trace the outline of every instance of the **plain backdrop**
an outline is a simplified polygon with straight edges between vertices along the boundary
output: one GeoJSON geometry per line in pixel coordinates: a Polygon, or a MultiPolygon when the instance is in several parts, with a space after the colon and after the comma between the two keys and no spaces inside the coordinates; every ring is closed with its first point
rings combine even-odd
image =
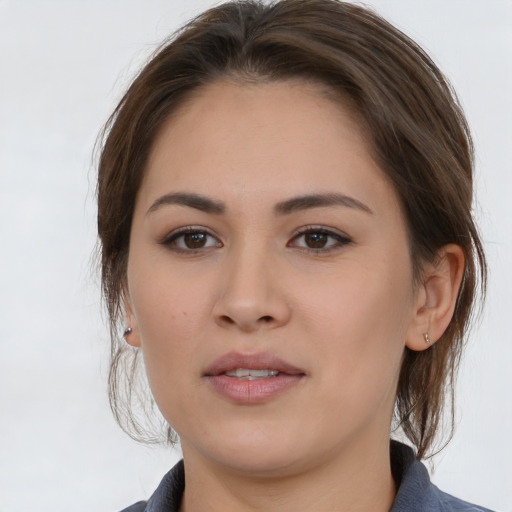
{"type": "MultiPolygon", "coordinates": [[[[136,71],[163,38],[212,2],[196,0],[50,1],[0,0],[0,512],[116,511],[151,494],[161,478],[179,456],[180,452],[137,445],[118,429],[110,415],[106,397],[108,338],[102,317],[97,274],[91,268],[91,255],[95,242],[94,168],[91,158],[96,135],[136,71]]],[[[472,127],[477,151],[477,214],[490,264],[489,296],[481,324],[472,331],[458,386],[457,433],[451,444],[435,458],[434,481],[446,491],[503,512],[512,512],[512,289],[512,1],[504,0],[372,0],[371,5],[426,48],[455,85],[472,127]]]]}

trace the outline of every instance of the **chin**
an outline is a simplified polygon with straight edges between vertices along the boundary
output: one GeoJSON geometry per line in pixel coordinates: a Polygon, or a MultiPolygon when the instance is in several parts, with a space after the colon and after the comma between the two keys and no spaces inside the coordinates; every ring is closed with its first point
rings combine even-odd
{"type": "Polygon", "coordinates": [[[288,475],[299,470],[300,463],[297,459],[297,454],[293,451],[275,450],[275,447],[269,446],[244,451],[240,447],[237,452],[234,448],[231,453],[222,452],[217,460],[220,463],[238,474],[246,474],[252,477],[275,477],[288,475]]]}
{"type": "MultiPolygon", "coordinates": [[[[300,464],[298,456],[298,451],[300,440],[295,438],[286,428],[268,430],[255,425],[247,427],[234,429],[224,433],[217,429],[213,436],[200,448],[202,455],[207,457],[211,461],[239,474],[245,473],[253,477],[257,476],[266,477],[284,475],[300,464]]],[[[186,444],[182,447],[186,454],[186,444]]]]}

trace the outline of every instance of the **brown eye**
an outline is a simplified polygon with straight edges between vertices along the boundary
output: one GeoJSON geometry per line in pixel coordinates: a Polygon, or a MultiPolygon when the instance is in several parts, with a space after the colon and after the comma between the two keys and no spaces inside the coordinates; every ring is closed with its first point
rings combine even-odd
{"type": "Polygon", "coordinates": [[[331,250],[335,250],[352,243],[352,240],[343,234],[324,228],[311,227],[306,229],[294,237],[288,244],[291,247],[296,247],[318,253],[326,252],[331,250]]]}
{"type": "Polygon", "coordinates": [[[306,233],[304,236],[304,241],[306,246],[310,248],[316,249],[320,249],[325,247],[328,241],[329,236],[324,233],[306,233]]]}
{"type": "Polygon", "coordinates": [[[217,247],[222,247],[222,243],[213,235],[206,231],[190,228],[186,228],[173,233],[161,243],[178,252],[190,252],[217,247]]]}
{"type": "Polygon", "coordinates": [[[183,235],[183,241],[186,247],[190,249],[199,249],[205,246],[207,242],[208,235],[203,232],[196,232],[194,233],[188,233],[183,235]]]}

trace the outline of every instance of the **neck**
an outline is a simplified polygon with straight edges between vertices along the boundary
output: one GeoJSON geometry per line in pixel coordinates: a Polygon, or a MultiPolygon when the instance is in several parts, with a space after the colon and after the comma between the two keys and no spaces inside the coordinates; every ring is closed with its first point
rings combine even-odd
{"type": "Polygon", "coordinates": [[[184,449],[186,485],[181,512],[217,512],[229,510],[240,512],[255,512],[272,510],[278,512],[303,512],[315,510],[328,510],[332,512],[388,512],[392,506],[396,491],[390,468],[389,445],[387,441],[377,446],[356,446],[344,447],[342,457],[325,457],[312,466],[301,468],[299,463],[292,469],[281,470],[259,475],[244,473],[192,456],[188,457],[184,449]]]}

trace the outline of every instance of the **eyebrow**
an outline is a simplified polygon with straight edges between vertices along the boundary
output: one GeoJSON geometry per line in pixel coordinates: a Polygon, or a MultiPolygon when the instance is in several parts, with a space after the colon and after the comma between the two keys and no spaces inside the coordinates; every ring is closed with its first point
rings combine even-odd
{"type": "MultiPolygon", "coordinates": [[[[367,213],[373,214],[373,212],[368,206],[357,199],[343,194],[331,193],[325,194],[311,194],[292,198],[276,204],[273,211],[278,215],[287,215],[296,212],[314,208],[334,206],[341,206],[358,209],[367,213]]],[[[154,202],[148,210],[147,214],[155,211],[165,205],[178,205],[190,207],[207,213],[220,215],[225,213],[226,207],[222,202],[197,194],[180,192],[182,193],[170,193],[160,197],[154,202]]]]}
{"type": "Polygon", "coordinates": [[[341,206],[358,209],[367,213],[372,214],[374,213],[368,206],[357,199],[343,194],[331,193],[326,194],[313,194],[296,197],[279,203],[274,208],[277,215],[286,215],[295,212],[313,208],[335,206],[341,206]]]}
{"type": "Polygon", "coordinates": [[[165,205],[178,205],[190,207],[207,213],[216,214],[223,214],[226,209],[223,203],[198,194],[186,193],[169,193],[157,199],[148,210],[147,214],[155,211],[165,205]]]}

